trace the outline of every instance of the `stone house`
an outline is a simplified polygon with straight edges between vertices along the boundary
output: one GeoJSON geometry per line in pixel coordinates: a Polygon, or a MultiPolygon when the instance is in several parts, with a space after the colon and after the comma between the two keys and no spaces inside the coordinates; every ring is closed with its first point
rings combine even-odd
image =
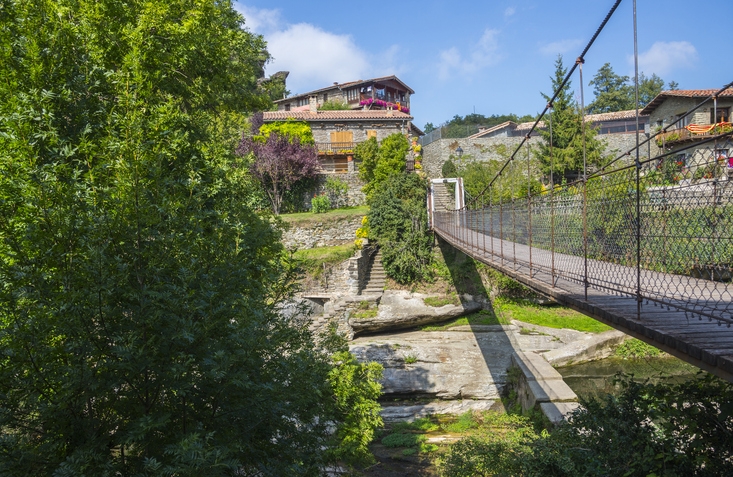
{"type": "Polygon", "coordinates": [[[393,75],[378,78],[340,83],[336,82],[331,86],[305,93],[291,96],[274,102],[278,111],[308,111],[311,106],[311,101],[315,99],[317,109],[330,100],[348,104],[351,109],[380,110],[394,110],[410,114],[410,98],[414,91],[395,76],[393,75]]]}
{"type": "Polygon", "coordinates": [[[683,90],[663,91],[658,95],[642,110],[643,114],[649,115],[651,133],[668,127],[665,132],[656,135],[656,144],[677,163],[682,164],[693,173],[693,179],[697,179],[705,167],[710,169],[703,174],[715,177],[723,176],[722,170],[726,167],[730,171],[733,167],[733,147],[730,138],[720,140],[710,141],[711,137],[731,129],[731,111],[733,107],[733,88],[728,88],[720,93],[716,98],[711,98],[718,90],[711,89],[701,90],[683,90]],[[692,113],[686,114],[699,105],[692,113]]]}
{"type": "Polygon", "coordinates": [[[318,179],[319,189],[322,189],[328,177],[336,177],[349,185],[347,205],[362,205],[365,199],[361,189],[364,185],[358,177],[358,164],[354,159],[354,150],[358,144],[374,136],[379,142],[390,135],[397,133],[410,137],[420,136],[424,133],[412,123],[413,117],[401,111],[386,109],[335,110],[317,110],[317,97],[311,96],[308,110],[293,111],[277,110],[263,113],[264,123],[290,120],[305,121],[310,125],[318,151],[321,172],[318,179]]]}

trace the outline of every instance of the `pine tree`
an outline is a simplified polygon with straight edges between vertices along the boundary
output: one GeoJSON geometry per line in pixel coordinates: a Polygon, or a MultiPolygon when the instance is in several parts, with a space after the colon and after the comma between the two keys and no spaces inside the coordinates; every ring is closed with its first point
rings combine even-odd
{"type": "MultiPolygon", "coordinates": [[[[542,172],[548,181],[551,170],[554,175],[554,180],[557,184],[563,179],[570,181],[574,180],[583,174],[583,116],[577,103],[573,98],[570,81],[568,81],[556,97],[552,107],[551,117],[545,116],[545,128],[540,133],[542,140],[539,145],[538,155],[542,172]],[[552,148],[550,148],[550,134],[549,125],[551,120],[552,126],[552,148]]],[[[585,124],[585,140],[586,162],[589,169],[600,164],[604,146],[596,138],[596,132],[590,125],[585,124]]],[[[567,69],[563,66],[562,57],[558,56],[555,65],[555,75],[551,77],[553,93],[559,88],[567,73],[567,69]]],[[[542,94],[546,101],[550,102],[551,95],[542,94]]]]}

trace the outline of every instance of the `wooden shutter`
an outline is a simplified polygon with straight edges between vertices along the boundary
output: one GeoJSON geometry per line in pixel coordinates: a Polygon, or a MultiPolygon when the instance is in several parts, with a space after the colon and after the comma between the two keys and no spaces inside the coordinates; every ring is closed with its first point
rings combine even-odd
{"type": "Polygon", "coordinates": [[[335,131],[330,134],[332,143],[349,143],[353,142],[353,132],[349,131],[335,131]]]}

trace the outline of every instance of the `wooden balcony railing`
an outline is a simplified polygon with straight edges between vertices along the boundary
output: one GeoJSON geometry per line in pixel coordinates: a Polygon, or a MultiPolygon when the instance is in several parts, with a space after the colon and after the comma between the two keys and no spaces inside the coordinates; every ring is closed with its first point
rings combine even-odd
{"type": "Polygon", "coordinates": [[[317,142],[316,145],[317,149],[320,154],[351,154],[356,147],[359,142],[317,142]]]}
{"type": "Polygon", "coordinates": [[[669,130],[656,136],[656,141],[658,146],[675,144],[682,142],[693,141],[697,139],[702,139],[719,134],[730,131],[732,127],[730,123],[720,123],[718,124],[712,124],[704,125],[692,124],[684,128],[675,129],[669,130]]]}

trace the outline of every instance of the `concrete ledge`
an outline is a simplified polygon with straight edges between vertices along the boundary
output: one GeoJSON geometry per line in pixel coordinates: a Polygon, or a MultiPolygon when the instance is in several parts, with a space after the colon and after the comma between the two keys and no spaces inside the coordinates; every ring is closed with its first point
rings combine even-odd
{"type": "Polygon", "coordinates": [[[581,406],[575,401],[574,403],[541,403],[540,408],[544,414],[553,424],[557,425],[563,422],[574,411],[581,406]]]}
{"type": "Polygon", "coordinates": [[[524,411],[535,408],[537,404],[552,423],[559,423],[570,412],[579,406],[577,402],[577,396],[563,380],[561,375],[541,356],[532,353],[514,352],[511,359],[512,365],[521,371],[516,391],[519,402],[524,411]]]}

